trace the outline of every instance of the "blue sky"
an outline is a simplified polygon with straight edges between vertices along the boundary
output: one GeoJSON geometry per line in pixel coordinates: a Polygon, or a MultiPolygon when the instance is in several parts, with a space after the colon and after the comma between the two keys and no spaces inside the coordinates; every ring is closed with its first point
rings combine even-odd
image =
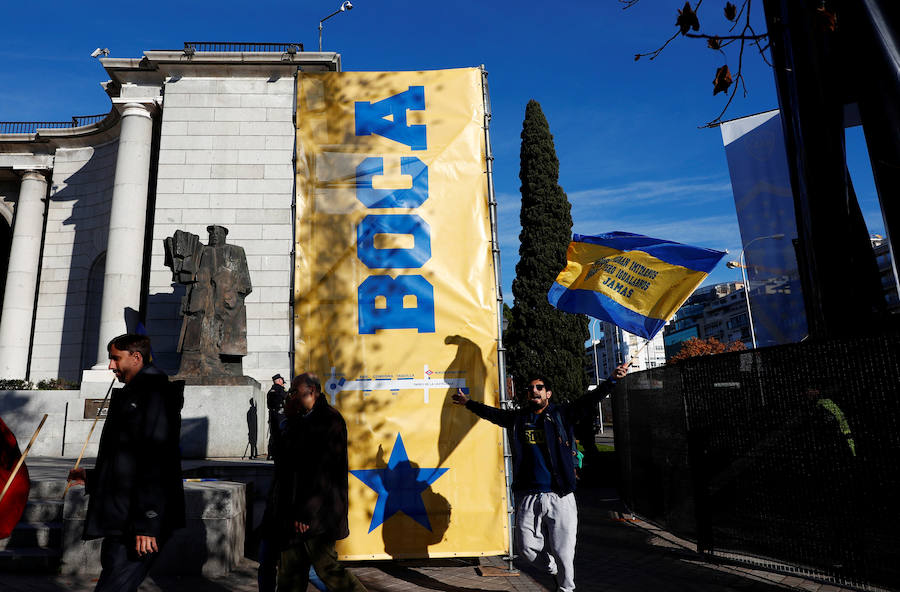
{"type": "MultiPolygon", "coordinates": [[[[572,201],[575,233],[589,234],[621,230],[731,251],[706,282],[737,281],[739,274],[724,267],[724,260],[736,257],[741,246],[725,156],[719,130],[697,128],[719,114],[727,98],[712,95],[712,76],[725,59],[699,41],[678,38],[654,61],[633,61],[634,54],[654,49],[673,32],[679,0],[645,0],[625,12],[617,0],[567,2],[458,0],[454,2],[395,0],[357,0],[353,10],[325,22],[324,49],[341,52],[344,70],[412,70],[486,65],[493,108],[492,134],[499,213],[504,296],[512,304],[510,288],[518,255],[519,209],[518,155],[525,104],[532,98],[540,102],[550,124],[560,162],[560,183],[572,201]]],[[[0,44],[0,120],[65,120],[72,116],[105,113],[110,103],[98,84],[107,78],[100,64],[88,55],[97,47],[109,47],[112,57],[140,57],[143,50],[181,48],[184,41],[302,42],[309,51],[317,48],[317,21],[339,7],[339,0],[308,0],[303,3],[207,1],[103,4],[52,0],[39,3],[16,2],[4,8],[6,26],[0,44]]],[[[747,51],[744,71],[749,95],[736,97],[726,117],[733,118],[777,107],[772,72],[753,51],[747,51]]],[[[851,174],[872,232],[883,231],[860,130],[847,132],[851,174]]],[[[722,23],[716,2],[701,12],[701,22],[722,23]]]]}

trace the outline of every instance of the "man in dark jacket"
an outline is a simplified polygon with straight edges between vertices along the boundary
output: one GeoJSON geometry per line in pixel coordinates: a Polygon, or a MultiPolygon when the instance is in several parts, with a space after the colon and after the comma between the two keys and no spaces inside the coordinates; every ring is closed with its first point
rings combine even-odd
{"type": "Polygon", "coordinates": [[[126,386],[112,395],[100,441],[96,465],[92,470],[77,469],[70,472],[68,479],[84,483],[89,500],[83,536],[87,540],[103,537],[101,552],[102,572],[94,591],[136,591],[148,572],[163,545],[175,529],[185,526],[185,510],[179,451],[180,415],[183,402],[183,382],[169,383],[167,375],[150,363],[150,341],[146,336],[127,334],[112,339],[108,345],[110,371],[126,386]]]}
{"type": "Polygon", "coordinates": [[[275,516],[282,533],[283,547],[278,577],[278,591],[307,591],[310,564],[330,591],[366,592],[357,578],[337,561],[335,542],[348,536],[348,480],[347,429],[341,414],[328,403],[321,393],[320,381],[315,374],[305,373],[294,378],[285,403],[286,424],[282,437],[282,447],[276,457],[276,479],[274,496],[275,516]]]}
{"type": "Polygon", "coordinates": [[[284,387],[284,379],[280,374],[276,374],[272,377],[273,385],[267,393],[267,401],[269,433],[268,450],[266,460],[270,460],[274,457],[277,450],[281,421],[283,418],[283,407],[286,394],[284,387]]]}
{"type": "Polygon", "coordinates": [[[575,459],[577,448],[574,436],[574,423],[594,413],[600,400],[611,391],[616,380],[626,376],[629,363],[618,366],[613,375],[596,389],[570,403],[557,405],[549,401],[552,395],[550,381],[540,376],[529,381],[524,405],[521,409],[501,410],[470,399],[460,389],[453,397],[453,402],[462,405],[480,417],[508,429],[513,456],[513,489],[517,498],[517,545],[523,557],[556,577],[559,592],[574,592],[574,560],[577,526],[577,511],[574,492],[576,486],[575,459]]]}

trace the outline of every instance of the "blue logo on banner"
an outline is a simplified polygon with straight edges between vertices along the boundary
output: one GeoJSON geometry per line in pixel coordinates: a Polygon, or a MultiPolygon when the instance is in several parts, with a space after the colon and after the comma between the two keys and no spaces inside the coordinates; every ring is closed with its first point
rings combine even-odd
{"type": "Polygon", "coordinates": [[[375,134],[406,145],[412,150],[427,150],[426,125],[407,125],[407,110],[425,110],[425,95],[423,86],[409,86],[408,90],[374,103],[365,101],[355,102],[355,136],[365,136],[375,134]],[[386,119],[391,115],[391,120],[386,119]]]}
{"type": "Polygon", "coordinates": [[[430,227],[422,218],[413,214],[389,214],[385,215],[367,215],[357,227],[357,256],[369,269],[418,269],[431,258],[430,227]],[[412,235],[414,242],[413,248],[403,249],[380,249],[375,246],[374,239],[377,234],[412,235]]]}
{"type": "Polygon", "coordinates": [[[434,299],[433,286],[421,275],[403,275],[393,278],[388,275],[371,275],[358,287],[358,334],[373,334],[379,329],[393,329],[416,328],[418,333],[431,333],[435,332],[434,299]],[[403,304],[404,296],[414,296],[416,301],[415,307],[405,308],[403,304]],[[376,307],[378,296],[383,296],[387,305],[383,308],[376,307]]]}
{"type": "MultiPolygon", "coordinates": [[[[434,288],[422,275],[369,275],[358,288],[358,334],[373,334],[380,329],[415,329],[420,333],[435,333],[434,288]]],[[[418,214],[367,215],[357,226],[357,257],[369,270],[420,269],[431,257],[430,226],[418,214]],[[379,235],[412,235],[413,247],[400,249],[376,249],[374,236],[379,235]]],[[[426,150],[426,125],[407,125],[407,110],[425,110],[425,86],[409,86],[407,90],[376,102],[361,101],[355,102],[355,135],[362,136],[377,134],[408,146],[413,150],[426,150]]],[[[412,177],[412,187],[399,189],[374,189],[373,178],[383,175],[384,161],[383,157],[367,157],[359,164],[356,171],[356,198],[367,207],[374,209],[420,207],[428,198],[428,167],[419,158],[406,156],[400,159],[401,173],[412,177]]]]}
{"type": "Polygon", "coordinates": [[[363,160],[357,168],[356,175],[357,199],[370,208],[416,208],[423,204],[428,198],[428,168],[418,157],[401,157],[401,174],[412,176],[412,187],[400,189],[374,189],[373,184],[373,177],[383,175],[384,158],[379,157],[370,157],[363,160]]]}

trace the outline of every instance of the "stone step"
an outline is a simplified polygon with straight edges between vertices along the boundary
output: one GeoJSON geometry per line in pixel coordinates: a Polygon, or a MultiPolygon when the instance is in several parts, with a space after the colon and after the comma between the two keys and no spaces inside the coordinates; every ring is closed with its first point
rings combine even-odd
{"type": "Polygon", "coordinates": [[[0,550],[0,573],[26,572],[57,573],[60,564],[61,549],[16,549],[14,550],[0,550]]]}
{"type": "Polygon", "coordinates": [[[62,543],[62,522],[46,522],[30,523],[20,522],[13,530],[10,537],[0,540],[0,550],[54,549],[60,550],[62,543]]]}
{"type": "Polygon", "coordinates": [[[62,520],[64,502],[61,500],[43,500],[29,500],[27,503],[20,521],[25,523],[46,522],[53,522],[62,520]]]}
{"type": "Polygon", "coordinates": [[[62,478],[60,479],[32,479],[30,485],[29,500],[61,500],[66,487],[66,479],[62,478]]]}

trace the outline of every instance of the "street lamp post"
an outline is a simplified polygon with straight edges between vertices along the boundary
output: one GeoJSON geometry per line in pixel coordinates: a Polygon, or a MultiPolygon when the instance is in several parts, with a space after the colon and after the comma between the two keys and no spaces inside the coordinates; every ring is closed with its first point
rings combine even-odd
{"type": "MultiPolygon", "coordinates": [[[[596,319],[591,319],[590,330],[593,352],[595,376],[595,388],[599,388],[599,369],[597,351],[597,341],[594,335],[594,330],[595,324],[600,322],[596,319]]],[[[600,421],[600,434],[604,434],[602,407],[602,400],[598,405],[598,409],[600,421]]]]}
{"type": "Polygon", "coordinates": [[[330,18],[346,10],[351,10],[353,7],[352,3],[348,0],[343,1],[338,9],[325,17],[319,21],[318,30],[319,52],[322,52],[323,23],[330,18]]]}
{"type": "Polygon", "coordinates": [[[740,252],[739,261],[730,261],[726,263],[726,267],[733,269],[737,267],[741,269],[742,278],[751,337],[752,349],[756,349],[757,345],[750,304],[749,292],[750,290],[748,275],[746,274],[745,253],[751,244],[757,241],[768,239],[781,240],[786,236],[782,233],[772,235],[757,237],[748,242],[740,252]]]}
{"type": "Polygon", "coordinates": [[[599,386],[599,372],[597,350],[597,341],[594,335],[594,331],[595,323],[600,322],[595,319],[591,319],[590,330],[593,352],[594,363],[595,377],[595,385],[599,386]]]}

